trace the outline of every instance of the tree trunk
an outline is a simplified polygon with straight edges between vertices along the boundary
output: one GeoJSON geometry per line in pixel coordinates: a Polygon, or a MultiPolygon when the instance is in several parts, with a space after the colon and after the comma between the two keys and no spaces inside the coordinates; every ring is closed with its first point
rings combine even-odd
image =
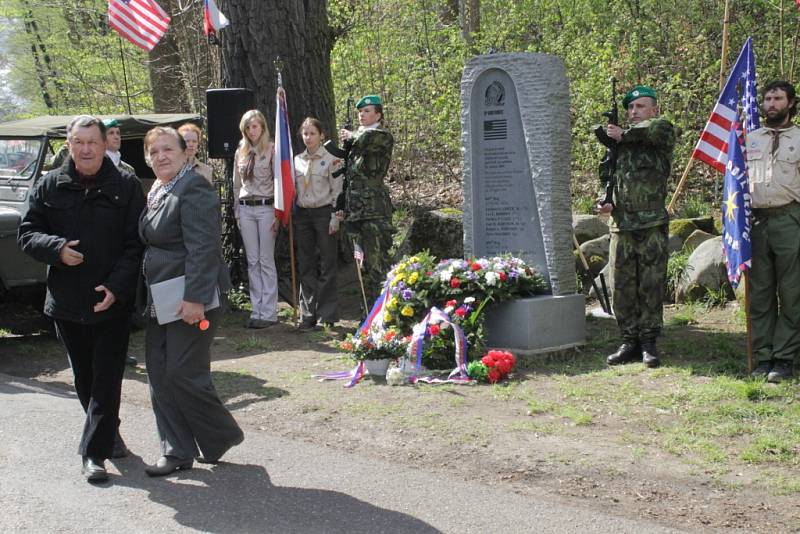
{"type": "MultiPolygon", "coordinates": [[[[282,79],[287,95],[290,130],[293,134],[306,116],[316,117],[324,124],[330,138],[335,138],[336,131],[330,58],[333,41],[327,17],[327,0],[225,0],[218,2],[221,11],[229,18],[231,25],[219,32],[222,48],[222,81],[224,87],[242,87],[254,90],[256,107],[266,115],[272,136],[275,113],[275,96],[277,81],[274,60],[279,56],[283,63],[282,79]]],[[[303,147],[298,137],[293,135],[294,153],[299,153],[303,147]]]]}
{"type": "Polygon", "coordinates": [[[480,31],[480,0],[459,0],[460,4],[460,17],[461,21],[462,37],[467,44],[473,46],[473,35],[480,31]]]}
{"type": "MultiPolygon", "coordinates": [[[[186,87],[184,83],[183,69],[175,30],[171,27],[158,44],[149,55],[149,61],[148,66],[153,96],[153,108],[156,113],[188,112],[189,108],[186,87]]],[[[161,0],[160,6],[168,13],[177,13],[179,9],[177,0],[161,0]]]]}

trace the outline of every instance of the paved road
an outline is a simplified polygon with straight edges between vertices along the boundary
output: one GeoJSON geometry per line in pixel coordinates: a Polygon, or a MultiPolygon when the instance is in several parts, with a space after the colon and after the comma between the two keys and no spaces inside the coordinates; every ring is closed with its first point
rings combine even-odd
{"type": "Polygon", "coordinates": [[[577,532],[654,533],[677,532],[657,524],[611,517],[591,510],[564,506],[554,498],[521,496],[509,491],[350,454],[308,443],[283,439],[255,429],[245,429],[247,439],[216,466],[203,466],[161,479],[149,479],[143,472],[144,463],[154,460],[158,450],[152,412],[142,407],[123,405],[123,434],[134,455],[110,464],[111,481],[100,485],[87,484],[80,475],[80,460],[75,451],[83,417],[76,397],[23,379],[0,375],[0,533],[148,533],[171,532],[254,533],[490,533],[573,533],[577,532]]]}

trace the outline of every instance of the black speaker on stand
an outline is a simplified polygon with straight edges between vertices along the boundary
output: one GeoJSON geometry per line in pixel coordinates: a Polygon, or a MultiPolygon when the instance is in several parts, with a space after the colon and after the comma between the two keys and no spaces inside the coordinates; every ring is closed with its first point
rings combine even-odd
{"type": "Polygon", "coordinates": [[[233,158],[241,136],[239,128],[239,123],[243,114],[254,107],[254,95],[252,90],[243,88],[226,88],[224,89],[210,89],[206,91],[208,124],[207,131],[209,158],[233,158]]]}
{"type": "Polygon", "coordinates": [[[236,225],[233,206],[233,160],[241,135],[239,125],[242,115],[247,111],[254,108],[254,95],[251,89],[237,88],[206,90],[207,106],[207,134],[209,158],[225,159],[225,179],[219,190],[222,206],[222,233],[221,238],[224,258],[229,267],[229,271],[234,288],[247,292],[247,272],[244,260],[242,241],[236,225]]]}

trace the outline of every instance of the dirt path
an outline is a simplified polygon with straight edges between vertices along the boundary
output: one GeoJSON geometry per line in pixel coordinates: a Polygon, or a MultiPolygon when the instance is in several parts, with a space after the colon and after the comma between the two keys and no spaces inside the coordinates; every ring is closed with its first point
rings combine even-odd
{"type": "MultiPolygon", "coordinates": [[[[669,451],[649,420],[673,417],[669,410],[639,413],[634,402],[622,410],[612,400],[628,391],[677,393],[686,383],[710,381],[709,375],[686,374],[674,347],[688,342],[699,344],[712,332],[737,329],[729,324],[730,309],[703,314],[692,327],[668,329],[662,345],[667,366],[654,373],[634,364],[618,374],[604,374],[603,355],[614,347],[614,325],[609,321],[589,321],[589,344],[586,349],[554,363],[535,359],[523,363],[508,384],[497,386],[445,386],[393,387],[367,379],[349,391],[336,382],[319,383],[311,374],[346,369],[352,365],[337,352],[332,343],[356,327],[355,319],[343,320],[334,330],[299,333],[287,322],[258,333],[241,327],[247,315],[233,312],[226,317],[215,342],[213,372],[218,390],[248,431],[248,439],[255,439],[263,431],[431,470],[441,470],[494,486],[500,484],[524,495],[555,494],[573,504],[624,517],[649,519],[689,530],[728,529],[756,532],[800,532],[800,513],[796,494],[781,495],[769,490],[763,479],[772,472],[797,479],[794,466],[758,466],[731,459],[721,467],[692,455],[669,451]]],[[[71,388],[71,376],[57,342],[48,334],[34,337],[0,338],[0,372],[71,388]]],[[[124,403],[150,404],[143,365],[125,372],[124,403]]],[[[141,331],[132,337],[131,352],[143,361],[141,331]]]]}

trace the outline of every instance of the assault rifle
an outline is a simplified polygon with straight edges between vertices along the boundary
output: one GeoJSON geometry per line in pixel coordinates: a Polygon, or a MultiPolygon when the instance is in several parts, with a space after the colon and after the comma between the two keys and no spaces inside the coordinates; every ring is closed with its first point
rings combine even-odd
{"type": "MultiPolygon", "coordinates": [[[[594,132],[598,140],[606,147],[606,151],[604,159],[600,162],[598,170],[601,182],[604,186],[604,197],[600,203],[601,206],[607,204],[613,204],[614,176],[616,170],[618,149],[616,141],[608,136],[604,127],[601,125],[595,128],[594,132]]],[[[602,115],[608,119],[608,124],[619,125],[619,112],[617,103],[616,78],[612,78],[612,107],[602,115]]]]}
{"type": "MultiPolygon", "coordinates": [[[[333,173],[333,177],[344,175],[342,191],[336,199],[335,207],[335,211],[344,211],[346,200],[346,193],[348,185],[347,179],[345,174],[349,156],[350,149],[352,145],[352,141],[348,140],[344,141],[344,148],[339,148],[335,142],[335,138],[331,138],[323,144],[323,148],[330,154],[343,162],[341,167],[333,173]]],[[[345,121],[343,125],[344,129],[352,131],[353,125],[353,114],[354,102],[352,97],[348,97],[346,104],[347,111],[345,121]]]]}

